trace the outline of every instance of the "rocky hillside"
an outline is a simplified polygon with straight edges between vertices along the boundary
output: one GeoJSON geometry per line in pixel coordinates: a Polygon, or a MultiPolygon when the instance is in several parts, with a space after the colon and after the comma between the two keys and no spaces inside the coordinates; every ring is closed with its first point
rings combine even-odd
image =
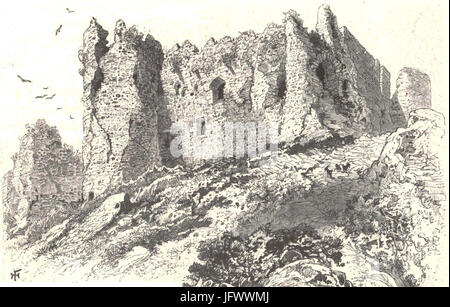
{"type": "Polygon", "coordinates": [[[174,168],[154,167],[136,180],[117,189],[108,191],[102,197],[86,202],[71,215],[62,220],[33,240],[25,234],[18,234],[5,245],[11,256],[6,262],[8,267],[22,268],[22,281],[63,281],[68,279],[82,281],[123,281],[127,280],[202,286],[214,285],[237,286],[259,285],[272,286],[414,286],[436,283],[436,261],[429,261],[439,256],[439,239],[444,231],[445,202],[444,179],[437,150],[444,134],[444,120],[442,115],[430,109],[422,109],[411,112],[407,127],[390,134],[375,136],[364,135],[358,138],[333,138],[306,146],[294,145],[280,149],[275,167],[259,168],[259,160],[224,160],[193,168],[179,166],[174,168]]]}

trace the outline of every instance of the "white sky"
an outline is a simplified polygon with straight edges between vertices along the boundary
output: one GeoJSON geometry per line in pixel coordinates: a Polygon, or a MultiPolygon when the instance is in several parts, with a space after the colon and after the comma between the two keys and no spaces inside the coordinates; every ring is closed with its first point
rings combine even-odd
{"type": "Polygon", "coordinates": [[[78,51],[82,43],[82,35],[93,15],[111,34],[116,20],[123,19],[129,27],[135,24],[144,32],[149,32],[167,48],[187,39],[201,48],[209,37],[237,36],[238,32],[250,29],[261,32],[269,22],[281,23],[284,11],[295,9],[304,20],[304,24],[311,29],[315,26],[317,8],[323,3],[329,3],[338,20],[340,26],[346,25],[368,51],[390,70],[392,77],[391,84],[395,84],[397,73],[404,66],[416,67],[429,74],[432,81],[433,107],[448,115],[448,2],[444,0],[419,1],[415,0],[362,1],[350,0],[321,1],[311,0],[283,0],[189,1],[174,0],[80,1],[25,1],[15,0],[2,5],[0,9],[0,32],[2,44],[0,51],[0,84],[1,92],[0,115],[0,174],[11,167],[10,156],[18,150],[18,137],[23,134],[25,124],[34,122],[39,118],[44,118],[52,125],[57,126],[65,142],[80,148],[82,136],[81,113],[82,80],[77,70],[82,66],[77,57],[78,51]],[[56,93],[54,100],[35,100],[35,96],[44,93],[43,86],[49,86],[48,93],[56,93]],[[34,82],[24,84],[16,77],[17,73],[34,82]],[[54,33],[60,24],[64,25],[56,38],[54,33]],[[66,7],[76,11],[71,14],[66,13],[66,7]],[[69,114],[76,119],[70,121],[69,114]]]}

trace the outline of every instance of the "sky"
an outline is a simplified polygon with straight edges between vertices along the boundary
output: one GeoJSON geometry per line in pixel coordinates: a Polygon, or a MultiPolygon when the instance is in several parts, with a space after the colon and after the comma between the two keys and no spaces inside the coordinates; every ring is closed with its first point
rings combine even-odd
{"type": "Polygon", "coordinates": [[[219,1],[215,0],[171,0],[157,1],[151,0],[101,1],[95,0],[79,1],[26,1],[16,0],[0,7],[0,34],[2,45],[0,49],[0,175],[4,174],[12,165],[10,158],[18,149],[18,138],[25,133],[25,125],[42,118],[59,129],[63,141],[81,149],[82,135],[82,79],[78,72],[81,66],[77,55],[82,43],[82,35],[93,16],[111,34],[116,20],[123,19],[128,27],[135,25],[144,33],[150,33],[167,49],[187,39],[199,47],[203,46],[210,37],[237,36],[240,32],[251,29],[260,33],[270,22],[281,23],[284,11],[295,9],[304,20],[304,25],[310,29],[315,27],[317,9],[323,3],[328,3],[337,17],[339,26],[346,26],[370,53],[389,69],[392,75],[391,84],[394,85],[399,70],[404,67],[415,67],[431,75],[433,108],[448,116],[448,31],[449,27],[448,4],[447,0],[381,0],[377,1],[347,0],[294,0],[236,0],[219,1]],[[43,94],[56,94],[53,100],[40,100],[33,97],[43,94]],[[33,81],[30,83],[21,83],[16,74],[33,81]],[[55,37],[55,30],[62,24],[60,33],[55,37]],[[66,8],[76,12],[67,13],[66,8]]]}

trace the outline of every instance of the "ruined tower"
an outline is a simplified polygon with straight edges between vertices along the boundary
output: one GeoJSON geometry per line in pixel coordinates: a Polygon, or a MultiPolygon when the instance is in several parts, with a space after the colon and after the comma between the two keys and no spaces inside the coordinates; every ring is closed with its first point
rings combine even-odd
{"type": "Polygon", "coordinates": [[[285,142],[296,140],[303,144],[313,141],[318,141],[331,137],[357,137],[363,133],[377,134],[393,130],[397,125],[390,116],[391,103],[390,98],[390,73],[385,67],[381,66],[379,61],[370,55],[346,27],[339,28],[336,17],[327,5],[323,5],[318,9],[316,29],[311,31],[303,27],[303,23],[296,12],[289,10],[284,20],[286,36],[286,76],[287,90],[286,101],[283,107],[283,117],[281,131],[281,139],[285,142]]]}
{"type": "Polygon", "coordinates": [[[408,120],[410,112],[422,108],[431,108],[431,82],[429,76],[418,69],[410,68],[403,68],[399,73],[396,83],[396,91],[393,97],[393,101],[399,103],[404,113],[406,120],[408,120]]]}
{"type": "Polygon", "coordinates": [[[83,126],[84,135],[83,142],[83,159],[85,175],[83,185],[83,196],[85,200],[92,199],[109,188],[113,188],[118,184],[135,179],[149,168],[159,161],[157,122],[157,108],[161,92],[160,74],[163,56],[160,44],[149,35],[145,38],[134,27],[127,29],[123,21],[117,21],[114,33],[114,42],[109,46],[106,40],[107,32],[92,18],[89,28],[84,32],[83,47],[79,54],[83,67],[80,72],[83,77],[84,92],[82,100],[84,105],[83,126]]]}
{"type": "Polygon", "coordinates": [[[83,168],[79,154],[71,146],[64,144],[56,126],[49,126],[44,119],[39,119],[34,124],[26,126],[26,132],[20,139],[19,151],[12,156],[13,168],[4,175],[2,182],[2,192],[4,208],[4,216],[7,232],[14,232],[26,226],[31,216],[40,218],[49,214],[54,207],[60,204],[78,203],[81,198],[81,185],[83,173],[83,168]]]}

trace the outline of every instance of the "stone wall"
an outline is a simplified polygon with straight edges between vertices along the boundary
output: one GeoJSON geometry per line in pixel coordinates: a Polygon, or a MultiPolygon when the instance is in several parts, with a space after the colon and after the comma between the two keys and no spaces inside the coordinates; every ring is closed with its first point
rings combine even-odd
{"type": "MultiPolygon", "coordinates": [[[[359,42],[346,27],[339,28],[337,22],[336,18],[327,5],[325,5],[319,8],[318,19],[316,30],[327,42],[333,51],[335,61],[341,69],[337,71],[337,78],[339,81],[332,87],[338,87],[337,92],[339,97],[336,102],[339,112],[351,120],[351,127],[360,128],[370,133],[376,134],[392,130],[396,127],[396,123],[393,123],[389,115],[389,109],[390,105],[389,98],[390,74],[385,67],[381,66],[379,61],[372,56],[359,42]],[[325,27],[322,25],[330,25],[325,27]]],[[[336,93],[332,96],[336,97],[336,93]]]]}
{"type": "Polygon", "coordinates": [[[114,33],[114,42],[111,46],[107,46],[106,37],[106,31],[93,19],[89,27],[84,34],[84,43],[83,48],[80,52],[80,58],[83,64],[84,94],[83,99],[85,110],[83,120],[84,128],[83,156],[85,175],[83,186],[83,195],[85,199],[90,199],[102,193],[107,189],[136,178],[150,167],[159,161],[157,110],[161,104],[161,86],[160,75],[163,56],[160,44],[149,35],[145,38],[134,28],[127,29],[123,21],[117,21],[114,33]]]}
{"type": "MultiPolygon", "coordinates": [[[[224,128],[226,123],[265,122],[267,133],[269,123],[279,123],[280,141],[284,144],[298,143],[303,145],[335,137],[358,137],[365,133],[376,135],[393,130],[406,122],[399,102],[390,100],[390,72],[363,47],[347,28],[339,28],[336,17],[326,4],[319,8],[315,30],[310,31],[304,27],[297,13],[292,11],[287,12],[282,25],[271,24],[261,33],[246,31],[234,38],[227,36],[219,40],[212,38],[200,49],[188,41],[178,44],[163,54],[160,44],[150,36],[144,38],[134,27],[127,29],[122,21],[117,22],[113,44],[109,45],[106,40],[107,32],[93,19],[84,36],[84,44],[79,56],[84,66],[81,72],[84,78],[84,129],[83,158],[86,173],[83,196],[88,199],[119,183],[135,178],[156,163],[196,163],[222,154],[227,145],[222,137],[217,137],[217,128],[224,128]],[[170,130],[175,123],[182,123],[188,131],[183,145],[184,157],[176,160],[170,152],[170,144],[177,134],[170,130]]],[[[244,137],[247,145],[256,145],[249,142],[247,131],[244,137]]],[[[262,130],[255,133],[260,137],[262,130]]]]}
{"type": "Polygon", "coordinates": [[[322,82],[319,76],[322,77],[326,74],[325,69],[321,63],[317,63],[316,58],[315,48],[320,49],[320,38],[315,45],[307,31],[302,25],[302,21],[295,12],[291,11],[286,14],[284,22],[287,42],[286,51],[286,77],[287,89],[286,100],[282,110],[281,141],[288,142],[301,138],[304,143],[314,140],[319,140],[331,136],[327,129],[322,125],[320,113],[317,107],[321,98],[325,96],[322,82]]]}
{"type": "MultiPolygon", "coordinates": [[[[176,45],[166,54],[162,72],[162,81],[166,114],[160,114],[160,118],[165,118],[164,123],[165,129],[169,128],[172,123],[182,122],[191,127],[199,126],[203,121],[206,125],[206,130],[200,137],[202,143],[200,147],[205,148],[207,152],[202,155],[207,156],[219,150],[223,144],[220,140],[215,143],[213,137],[209,138],[213,132],[208,130],[208,124],[213,122],[224,128],[224,123],[241,123],[262,121],[267,122],[279,120],[281,106],[284,100],[285,90],[285,75],[284,71],[285,53],[285,40],[283,28],[277,25],[269,25],[263,33],[258,34],[248,31],[235,38],[225,37],[217,41],[212,37],[201,50],[187,41],[180,45],[176,45]]],[[[196,127],[191,134],[191,145],[195,133],[202,128],[196,127]]],[[[187,148],[190,152],[193,159],[202,157],[194,157],[193,148],[187,148]]],[[[161,147],[162,152],[167,153],[168,149],[161,147]]]]}
{"type": "Polygon", "coordinates": [[[389,71],[383,66],[381,66],[380,77],[380,89],[382,97],[390,99],[390,92],[391,82],[390,84],[391,75],[389,71]]]}
{"type": "Polygon", "coordinates": [[[346,28],[339,29],[336,18],[327,5],[319,8],[316,31],[307,31],[296,12],[287,12],[283,25],[270,25],[261,35],[248,30],[236,38],[225,37],[218,41],[211,38],[201,50],[188,42],[173,47],[165,56],[162,77],[165,102],[168,111],[165,115],[167,126],[176,121],[195,122],[195,118],[214,122],[263,120],[280,123],[281,141],[287,143],[297,140],[306,143],[334,136],[358,136],[365,132],[376,134],[392,130],[397,126],[390,117],[390,72],[367,52],[346,28]],[[215,101],[212,86],[218,79],[224,86],[224,98],[215,101]]]}
{"type": "Polygon", "coordinates": [[[354,37],[346,27],[339,28],[336,17],[326,4],[319,8],[316,27],[315,31],[309,31],[302,26],[302,21],[295,12],[288,12],[285,21],[285,28],[288,42],[286,50],[287,58],[287,99],[283,112],[283,122],[281,133],[282,140],[288,142],[296,139],[302,143],[306,143],[333,136],[345,137],[350,136],[357,137],[366,132],[376,135],[388,131],[393,130],[400,125],[392,120],[391,116],[390,85],[390,72],[371,55],[364,48],[354,37]]]}

